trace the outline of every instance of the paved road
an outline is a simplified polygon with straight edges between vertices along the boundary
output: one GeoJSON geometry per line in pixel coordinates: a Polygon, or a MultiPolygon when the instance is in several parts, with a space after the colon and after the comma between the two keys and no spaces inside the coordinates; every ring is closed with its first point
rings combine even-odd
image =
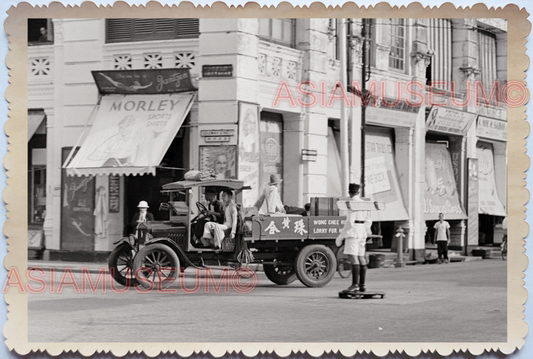
{"type": "MultiPolygon", "coordinates": [[[[229,293],[223,293],[224,283],[218,294],[211,284],[207,294],[203,286],[195,293],[186,293],[177,285],[170,287],[176,293],[141,293],[133,289],[123,293],[115,293],[107,280],[105,294],[101,287],[94,293],[77,294],[70,285],[61,293],[30,294],[28,306],[28,338],[30,342],[246,342],[502,342],[506,340],[506,263],[497,258],[483,261],[437,265],[421,265],[399,269],[393,268],[371,269],[368,273],[368,290],[386,291],[385,299],[359,300],[337,299],[337,292],[349,286],[349,280],[336,276],[330,284],[323,288],[307,288],[297,281],[288,286],[273,285],[262,273],[258,273],[257,287],[249,294],[242,294],[229,287],[229,293]]],[[[187,270],[186,283],[189,290],[194,288],[194,271],[187,270]]],[[[75,274],[76,281],[81,284],[81,274],[75,274]]]]}

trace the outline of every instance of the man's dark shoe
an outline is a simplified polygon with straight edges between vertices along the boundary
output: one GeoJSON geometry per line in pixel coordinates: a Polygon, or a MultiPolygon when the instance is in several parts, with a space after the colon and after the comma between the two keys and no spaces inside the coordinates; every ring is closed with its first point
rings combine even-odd
{"type": "Polygon", "coordinates": [[[342,292],[349,293],[355,293],[359,291],[359,286],[355,284],[352,284],[350,287],[342,291],[342,292]]]}

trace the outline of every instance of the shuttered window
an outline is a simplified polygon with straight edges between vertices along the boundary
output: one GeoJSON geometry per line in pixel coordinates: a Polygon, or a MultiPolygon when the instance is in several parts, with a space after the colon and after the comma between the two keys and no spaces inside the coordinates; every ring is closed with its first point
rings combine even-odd
{"type": "Polygon", "coordinates": [[[452,27],[451,20],[447,19],[429,19],[428,46],[434,53],[431,60],[430,73],[428,79],[432,84],[433,87],[437,87],[445,90],[449,89],[451,83],[452,71],[452,27]]]}
{"type": "Polygon", "coordinates": [[[128,42],[158,40],[188,38],[194,38],[199,36],[199,19],[106,19],[106,43],[128,42]]]}
{"type": "Polygon", "coordinates": [[[496,38],[495,34],[478,28],[478,39],[479,59],[480,79],[483,85],[483,86],[488,98],[492,87],[497,79],[496,56],[496,38]]]}

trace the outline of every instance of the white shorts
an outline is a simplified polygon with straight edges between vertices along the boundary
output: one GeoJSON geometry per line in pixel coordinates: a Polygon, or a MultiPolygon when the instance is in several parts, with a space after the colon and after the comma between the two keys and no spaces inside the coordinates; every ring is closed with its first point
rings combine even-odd
{"type": "Polygon", "coordinates": [[[349,237],[345,239],[344,250],[344,254],[359,256],[364,256],[365,254],[366,238],[362,239],[356,238],[351,238],[349,237]]]}

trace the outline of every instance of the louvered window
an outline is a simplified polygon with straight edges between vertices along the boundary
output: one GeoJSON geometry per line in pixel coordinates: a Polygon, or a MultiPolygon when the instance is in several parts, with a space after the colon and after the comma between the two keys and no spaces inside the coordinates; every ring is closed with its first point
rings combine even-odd
{"type": "Polygon", "coordinates": [[[106,43],[143,41],[188,38],[194,38],[199,36],[199,19],[106,19],[106,43]]]}

